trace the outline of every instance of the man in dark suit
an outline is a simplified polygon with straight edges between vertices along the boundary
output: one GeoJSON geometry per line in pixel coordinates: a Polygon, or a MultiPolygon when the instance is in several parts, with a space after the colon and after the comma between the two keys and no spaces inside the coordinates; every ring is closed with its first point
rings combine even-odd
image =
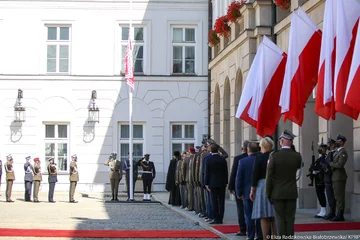
{"type": "Polygon", "coordinates": [[[169,200],[168,204],[170,204],[173,206],[179,206],[181,205],[180,192],[179,186],[176,182],[177,170],[177,166],[178,162],[181,157],[179,151],[174,151],[173,158],[170,162],[167,174],[166,187],[165,185],[166,190],[170,193],[169,196],[169,200]]]}
{"type": "Polygon", "coordinates": [[[254,239],[256,234],[258,238],[262,239],[262,233],[260,219],[254,220],[252,218],[253,203],[250,197],[251,188],[252,182],[252,175],[255,158],[259,151],[259,143],[253,141],[248,144],[248,154],[249,156],[242,159],[241,160],[238,166],[236,177],[236,186],[235,184],[237,198],[243,200],[244,210],[247,228],[248,230],[248,239],[254,239]]]}
{"type": "Polygon", "coordinates": [[[236,197],[235,191],[235,182],[239,161],[244,158],[248,157],[247,150],[249,142],[250,141],[246,140],[243,143],[242,150],[242,154],[239,155],[235,157],[233,163],[228,187],[230,194],[231,194],[235,195],[235,197],[237,208],[238,221],[240,229],[240,231],[235,235],[238,236],[246,236],[246,225],[244,213],[243,199],[240,199],[236,197]]]}
{"type": "Polygon", "coordinates": [[[205,186],[207,190],[211,193],[211,197],[213,212],[214,220],[208,223],[213,224],[222,224],[224,215],[225,205],[225,198],[226,186],[228,182],[228,173],[227,162],[223,157],[219,155],[219,145],[213,144],[211,147],[211,156],[207,159],[206,163],[205,172],[205,186]]]}
{"type": "Polygon", "coordinates": [[[296,175],[297,171],[302,165],[302,159],[300,154],[292,150],[291,147],[295,135],[286,129],[280,137],[281,150],[271,153],[270,156],[267,169],[266,186],[266,195],[270,202],[273,203],[278,221],[278,235],[282,237],[290,237],[294,236],[294,227],[296,208],[296,200],[298,196],[296,181],[296,175]]]}
{"type": "MultiPolygon", "coordinates": [[[[125,178],[127,190],[127,201],[134,201],[134,199],[130,199],[130,180],[129,182],[130,176],[130,169],[131,167],[129,158],[131,157],[129,155],[129,157],[128,159],[123,161],[123,164],[122,168],[124,169],[125,173],[125,178]]],[[[138,168],[137,163],[134,159],[132,164],[133,168],[133,186],[132,184],[133,190],[133,197],[134,195],[135,186],[138,176],[138,168]]]]}
{"type": "Polygon", "coordinates": [[[336,139],[336,146],[337,148],[333,156],[333,161],[328,164],[332,167],[333,174],[332,175],[332,181],[335,199],[336,199],[336,209],[337,211],[336,216],[331,219],[331,221],[344,221],[344,215],[343,217],[345,206],[345,195],[347,175],[344,167],[347,161],[348,157],[347,152],[344,147],[346,139],[343,135],[338,135],[336,139]]]}

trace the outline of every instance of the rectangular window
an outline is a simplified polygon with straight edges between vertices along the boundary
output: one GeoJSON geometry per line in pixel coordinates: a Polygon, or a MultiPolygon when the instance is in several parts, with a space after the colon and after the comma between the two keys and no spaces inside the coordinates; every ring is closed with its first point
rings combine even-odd
{"type": "Polygon", "coordinates": [[[70,34],[71,26],[47,26],[47,73],[69,73],[70,51],[70,34]]]}
{"type": "Polygon", "coordinates": [[[171,142],[172,152],[176,151],[180,151],[181,152],[195,146],[196,141],[195,136],[195,124],[188,124],[175,123],[171,124],[171,142]]]}
{"type": "MultiPolygon", "coordinates": [[[[144,27],[133,27],[133,32],[132,30],[133,35],[132,38],[134,41],[133,53],[134,69],[134,74],[143,74],[144,72],[144,50],[145,44],[144,31],[144,27]]],[[[124,74],[125,72],[125,57],[127,49],[128,40],[129,34],[129,27],[125,26],[121,27],[121,46],[122,66],[121,73],[124,74]]]]}
{"type": "Polygon", "coordinates": [[[65,124],[45,124],[45,161],[47,166],[48,162],[48,158],[54,157],[55,161],[54,161],[57,165],[57,171],[67,171],[68,167],[69,140],[68,135],[69,137],[69,125],[65,124]]]}
{"type": "MultiPolygon", "coordinates": [[[[142,124],[133,124],[133,160],[139,161],[144,155],[144,140],[145,142],[144,135],[144,125],[142,124]]],[[[122,123],[119,128],[120,130],[120,157],[122,161],[128,159],[129,157],[129,135],[130,137],[129,131],[130,129],[128,124],[126,123],[122,123]]]]}
{"type": "Polygon", "coordinates": [[[175,74],[195,74],[195,47],[196,43],[195,38],[195,28],[187,27],[180,28],[176,27],[172,27],[172,68],[173,68],[172,72],[175,74]]]}

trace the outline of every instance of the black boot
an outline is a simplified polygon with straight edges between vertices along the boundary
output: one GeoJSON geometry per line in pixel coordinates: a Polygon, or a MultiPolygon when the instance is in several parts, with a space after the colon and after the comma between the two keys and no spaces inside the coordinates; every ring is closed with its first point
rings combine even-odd
{"type": "Polygon", "coordinates": [[[345,221],[343,214],[345,212],[342,210],[340,210],[335,217],[334,217],[329,221],[345,221]]]}
{"type": "Polygon", "coordinates": [[[323,219],[327,220],[331,220],[334,216],[335,218],[335,214],[332,212],[330,212],[330,213],[326,215],[323,219]]]}

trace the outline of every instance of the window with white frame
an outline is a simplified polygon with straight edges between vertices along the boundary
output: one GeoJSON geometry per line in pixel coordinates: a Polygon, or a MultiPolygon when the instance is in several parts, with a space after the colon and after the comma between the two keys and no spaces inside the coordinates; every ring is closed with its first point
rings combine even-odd
{"type": "Polygon", "coordinates": [[[194,147],[196,139],[195,138],[195,124],[185,123],[175,123],[171,124],[171,136],[172,152],[176,151],[180,151],[181,152],[190,148],[188,147],[194,147]]]}
{"type": "Polygon", "coordinates": [[[55,124],[50,123],[48,124],[44,124],[45,130],[45,156],[46,166],[48,163],[47,159],[53,156],[54,161],[57,165],[57,171],[67,171],[68,167],[69,143],[69,125],[61,123],[55,124]]]}
{"type": "Polygon", "coordinates": [[[47,26],[47,73],[69,73],[69,65],[70,61],[69,56],[70,56],[70,52],[71,26],[47,26]]]}
{"type": "Polygon", "coordinates": [[[195,44],[196,46],[195,37],[195,27],[172,27],[172,74],[195,74],[195,44]]]}
{"type": "MultiPolygon", "coordinates": [[[[144,27],[133,27],[133,29],[132,34],[133,34],[132,38],[134,41],[133,53],[134,69],[134,74],[143,74],[144,72],[144,52],[145,42],[144,31],[144,27]]],[[[122,26],[121,29],[121,46],[122,66],[121,73],[124,74],[125,72],[125,58],[127,47],[129,35],[129,26],[122,26]]]]}
{"type": "MultiPolygon", "coordinates": [[[[144,140],[145,142],[144,133],[145,129],[144,124],[133,124],[133,160],[137,161],[141,159],[143,157],[144,153],[144,140]]],[[[128,123],[121,123],[119,128],[120,132],[119,137],[120,135],[120,157],[122,161],[127,160],[129,157],[129,144],[130,128],[128,123]]]]}

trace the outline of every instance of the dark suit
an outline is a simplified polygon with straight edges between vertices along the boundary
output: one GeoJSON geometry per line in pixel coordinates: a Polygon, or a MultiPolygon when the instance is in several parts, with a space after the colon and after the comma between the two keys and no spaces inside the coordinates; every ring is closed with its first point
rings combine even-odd
{"type": "Polygon", "coordinates": [[[25,201],[31,201],[31,196],[32,186],[34,170],[32,165],[28,162],[27,161],[24,165],[25,174],[24,178],[25,186],[25,195],[24,197],[25,201]]]}
{"type": "MultiPolygon", "coordinates": [[[[239,163],[240,160],[246,157],[248,157],[248,155],[246,152],[239,155],[234,158],[234,159],[231,172],[228,189],[231,191],[235,191],[235,183],[237,171],[239,163]]],[[[243,201],[242,199],[238,199],[235,193],[235,198],[237,207],[238,223],[240,227],[240,232],[245,233],[247,228],[246,229],[246,225],[244,213],[244,208],[243,201]]]]}
{"type": "MultiPolygon", "coordinates": [[[[205,189],[204,189],[205,193],[206,211],[206,215],[209,219],[213,219],[213,213],[211,199],[211,193],[205,189]]],[[[207,159],[211,156],[210,152],[206,151],[200,156],[204,159],[202,159],[201,174],[201,183],[203,187],[205,187],[205,179],[206,165],[207,159]]]]}
{"type": "Polygon", "coordinates": [[[262,233],[261,228],[260,219],[254,220],[252,218],[253,203],[250,197],[250,192],[252,184],[252,177],[253,169],[255,158],[257,154],[253,154],[243,159],[242,158],[238,166],[236,177],[236,196],[243,198],[244,209],[246,221],[248,232],[248,239],[254,239],[255,235],[255,231],[258,238],[262,238],[262,233]]]}
{"type": "MultiPolygon", "coordinates": [[[[129,159],[123,162],[123,168],[125,171],[125,179],[127,187],[127,196],[129,200],[130,198],[130,180],[129,182],[130,176],[130,163],[129,159]]],[[[138,176],[138,168],[137,163],[134,159],[133,162],[133,187],[133,194],[135,191],[135,186],[138,176]]]]}
{"type": "Polygon", "coordinates": [[[228,173],[227,162],[223,157],[218,154],[213,154],[206,160],[205,175],[205,185],[209,187],[211,192],[211,198],[213,211],[214,221],[217,223],[222,223],[223,221],[225,206],[225,196],[226,186],[228,182],[228,173]]]}
{"type": "Polygon", "coordinates": [[[271,153],[267,169],[266,188],[266,195],[270,201],[273,203],[278,221],[278,235],[283,236],[294,236],[294,227],[296,208],[296,200],[298,196],[296,181],[296,172],[301,166],[301,155],[289,148],[282,148],[281,150],[271,153]]]}
{"type": "Polygon", "coordinates": [[[180,192],[179,185],[178,185],[175,183],[176,179],[176,175],[178,159],[177,158],[173,158],[170,162],[167,174],[167,177],[165,189],[170,192],[169,197],[169,201],[168,203],[174,206],[179,206],[181,205],[180,196],[180,192]]]}

